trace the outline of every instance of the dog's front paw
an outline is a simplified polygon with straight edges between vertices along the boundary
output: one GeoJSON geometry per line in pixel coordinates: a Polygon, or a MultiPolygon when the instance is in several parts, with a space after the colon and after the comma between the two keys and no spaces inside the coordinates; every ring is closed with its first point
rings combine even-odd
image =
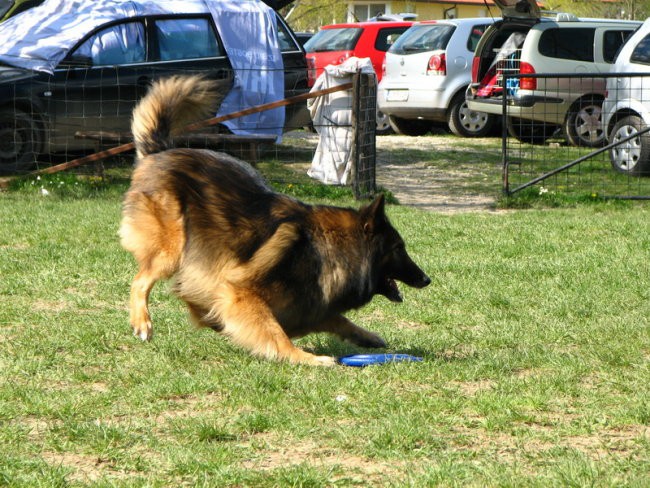
{"type": "Polygon", "coordinates": [[[314,358],[312,364],[318,366],[325,366],[330,367],[336,365],[336,360],[334,357],[326,356],[314,356],[314,358]]]}
{"type": "Polygon", "coordinates": [[[140,324],[132,324],[134,336],[139,337],[143,341],[150,341],[153,335],[153,330],[152,325],[150,321],[145,322],[140,324]]]}
{"type": "Polygon", "coordinates": [[[363,330],[363,333],[358,334],[351,338],[351,341],[356,345],[360,347],[369,348],[383,348],[387,347],[386,342],[377,334],[373,333],[369,331],[363,330]]]}
{"type": "Polygon", "coordinates": [[[295,354],[292,355],[289,359],[290,362],[300,364],[304,364],[314,366],[328,366],[328,367],[336,365],[336,358],[329,356],[319,356],[297,349],[295,354]]]}

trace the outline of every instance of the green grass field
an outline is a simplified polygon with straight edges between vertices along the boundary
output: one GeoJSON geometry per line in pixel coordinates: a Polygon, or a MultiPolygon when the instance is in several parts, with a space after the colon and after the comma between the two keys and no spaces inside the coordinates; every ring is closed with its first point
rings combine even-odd
{"type": "MultiPolygon", "coordinates": [[[[0,196],[0,486],[23,487],[94,486],[252,486],[256,487],[391,486],[650,486],[650,208],[645,204],[594,202],[577,206],[441,216],[391,204],[389,215],[406,240],[412,256],[432,276],[433,284],[422,291],[402,287],[406,302],[394,305],[381,297],[349,317],[385,337],[389,351],[421,355],[424,362],[358,368],[315,368],[267,362],[249,356],[215,333],[190,327],[182,304],[158,284],[151,299],[155,333],[152,343],[143,343],[131,336],[127,308],[129,284],[136,268],[131,257],[120,248],[117,236],[121,195],[127,184],[70,178],[28,182],[0,196]]],[[[322,334],[300,339],[299,345],[320,354],[340,355],[361,351],[322,334]]],[[[314,184],[279,184],[298,196],[357,206],[345,191],[319,194],[314,184]]]]}

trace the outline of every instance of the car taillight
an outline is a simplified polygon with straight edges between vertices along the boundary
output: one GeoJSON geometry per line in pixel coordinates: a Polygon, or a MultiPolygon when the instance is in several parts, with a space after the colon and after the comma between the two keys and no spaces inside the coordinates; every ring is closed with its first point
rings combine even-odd
{"type": "Polygon", "coordinates": [[[475,58],[474,56],[472,63],[471,76],[472,82],[476,82],[475,83],[479,82],[478,76],[479,78],[478,70],[479,72],[480,59],[477,55],[475,58]]]}
{"type": "Polygon", "coordinates": [[[351,57],[351,53],[349,52],[344,52],[346,53],[342,54],[334,64],[338,65],[344,63],[347,59],[351,57]]]}
{"type": "Polygon", "coordinates": [[[311,87],[313,86],[316,80],[316,62],[314,57],[306,56],[307,68],[307,78],[308,86],[311,87]]]}
{"type": "MultiPolygon", "coordinates": [[[[537,90],[537,78],[520,77],[520,89],[527,90],[537,90]]],[[[535,74],[535,68],[530,64],[524,61],[520,62],[519,71],[520,75],[529,74],[535,74]]]]}
{"type": "Polygon", "coordinates": [[[384,58],[382,62],[382,66],[381,75],[382,78],[385,77],[386,73],[386,59],[384,58]]]}
{"type": "Polygon", "coordinates": [[[429,60],[427,70],[427,74],[442,75],[446,75],[446,56],[444,53],[432,55],[429,60]]]}

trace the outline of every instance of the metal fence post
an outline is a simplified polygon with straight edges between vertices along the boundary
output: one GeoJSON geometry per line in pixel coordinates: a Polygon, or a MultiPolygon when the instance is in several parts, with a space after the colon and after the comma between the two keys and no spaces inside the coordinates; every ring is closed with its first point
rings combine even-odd
{"type": "Polygon", "coordinates": [[[502,177],[503,191],[504,195],[508,196],[510,195],[509,182],[509,173],[508,146],[507,142],[508,138],[507,121],[507,86],[508,74],[506,71],[503,75],[503,88],[502,105],[502,147],[502,177]]]}
{"type": "Polygon", "coordinates": [[[375,176],[376,162],[376,79],[375,74],[364,74],[359,71],[353,76],[352,103],[352,155],[354,180],[353,185],[355,197],[359,199],[370,198],[376,193],[376,180],[375,176]]]}

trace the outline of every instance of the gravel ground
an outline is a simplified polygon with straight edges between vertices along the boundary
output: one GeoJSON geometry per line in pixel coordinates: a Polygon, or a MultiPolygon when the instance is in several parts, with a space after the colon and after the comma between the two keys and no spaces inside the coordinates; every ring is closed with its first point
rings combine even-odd
{"type": "Polygon", "coordinates": [[[377,184],[390,190],[397,198],[401,204],[413,206],[425,210],[445,213],[462,212],[480,212],[493,211],[495,206],[495,198],[491,196],[450,191],[449,178],[449,171],[432,168],[426,161],[393,162],[391,158],[384,155],[392,149],[407,146],[435,155],[436,150],[448,149],[450,144],[449,139],[432,136],[424,137],[413,137],[391,135],[377,137],[377,165],[376,176],[377,184]]]}
{"type": "MultiPolygon", "coordinates": [[[[457,183],[460,175],[451,173],[449,169],[439,169],[430,163],[437,151],[455,149],[459,149],[453,147],[460,139],[433,136],[415,137],[390,135],[376,137],[377,151],[376,185],[386,188],[394,194],[401,204],[416,207],[423,210],[444,213],[467,212],[486,212],[495,210],[495,195],[478,194],[474,192],[458,191],[458,184],[449,184],[452,179],[457,183]],[[410,150],[408,157],[404,157],[399,151],[406,149],[410,150]],[[413,153],[417,153],[420,157],[413,157],[413,153]]],[[[303,146],[316,147],[319,135],[305,132],[292,132],[284,135],[285,144],[297,143],[303,146]]],[[[476,153],[467,152],[471,155],[476,153]]]]}

